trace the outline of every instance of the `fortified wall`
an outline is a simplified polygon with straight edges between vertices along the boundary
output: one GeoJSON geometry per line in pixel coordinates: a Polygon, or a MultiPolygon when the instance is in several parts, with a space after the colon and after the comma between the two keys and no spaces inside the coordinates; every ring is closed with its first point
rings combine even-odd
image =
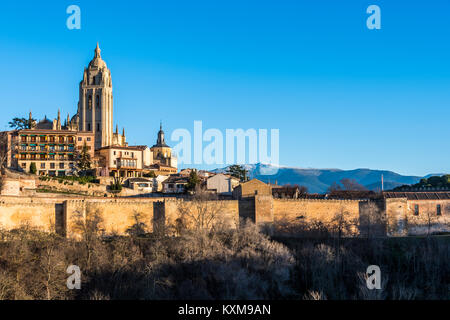
{"type": "Polygon", "coordinates": [[[100,228],[105,235],[118,234],[125,234],[128,229],[138,224],[144,228],[146,232],[163,232],[174,235],[182,228],[210,227],[214,224],[220,223],[229,228],[238,228],[241,219],[249,219],[258,224],[274,225],[278,223],[291,224],[302,223],[307,225],[317,223],[329,226],[341,219],[353,228],[351,234],[383,236],[402,236],[410,234],[425,234],[431,231],[450,231],[450,199],[436,201],[426,200],[409,200],[405,198],[393,198],[376,201],[348,200],[286,199],[275,199],[266,195],[256,195],[238,200],[206,201],[199,202],[188,200],[168,198],[112,198],[78,197],[30,197],[0,196],[0,228],[8,230],[26,226],[50,232],[55,232],[68,237],[76,237],[80,234],[78,228],[80,221],[86,221],[95,216],[101,217],[102,222],[100,228]],[[437,216],[435,212],[437,205],[441,205],[441,214],[437,216]],[[415,214],[416,204],[421,208],[419,214],[415,214]],[[202,212],[207,212],[202,217],[202,212]]]}

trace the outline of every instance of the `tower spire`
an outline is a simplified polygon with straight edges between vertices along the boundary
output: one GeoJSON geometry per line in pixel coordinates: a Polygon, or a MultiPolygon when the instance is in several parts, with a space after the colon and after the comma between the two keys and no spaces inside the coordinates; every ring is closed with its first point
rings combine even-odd
{"type": "Polygon", "coordinates": [[[116,134],[118,134],[118,124],[116,124],[116,134]]]}
{"type": "Polygon", "coordinates": [[[123,131],[122,136],[125,137],[125,129],[123,127],[123,131]]]}
{"type": "Polygon", "coordinates": [[[101,51],[99,47],[99,43],[97,41],[97,45],[95,51],[95,56],[93,57],[97,58],[101,58],[101,51]]]}

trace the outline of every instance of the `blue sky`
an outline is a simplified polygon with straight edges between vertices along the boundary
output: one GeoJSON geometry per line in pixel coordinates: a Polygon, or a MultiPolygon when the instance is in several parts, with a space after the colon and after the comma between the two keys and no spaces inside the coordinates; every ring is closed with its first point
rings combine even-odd
{"type": "Polygon", "coordinates": [[[99,41],[103,57],[112,73],[114,92],[114,122],[125,127],[129,143],[153,145],[161,118],[168,137],[175,128],[193,129],[193,120],[202,120],[204,129],[217,128],[225,132],[226,128],[276,128],[280,130],[280,163],[288,166],[349,169],[360,168],[384,169],[415,175],[450,172],[450,36],[450,2],[446,0],[424,1],[233,1],[210,1],[27,1],[2,3],[0,10],[0,60],[1,130],[13,116],[25,116],[31,108],[36,117],[55,117],[59,107],[64,115],[75,113],[78,100],[78,86],[84,68],[93,57],[95,45],[99,41]],[[71,3],[81,7],[81,30],[68,30],[66,9],[71,3]],[[381,30],[368,30],[366,8],[374,3],[381,8],[381,30]]]}

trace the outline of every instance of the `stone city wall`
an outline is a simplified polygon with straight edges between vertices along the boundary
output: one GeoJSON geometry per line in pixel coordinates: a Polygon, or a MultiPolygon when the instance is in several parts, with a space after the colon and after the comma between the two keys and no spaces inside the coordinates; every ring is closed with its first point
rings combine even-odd
{"type": "Polygon", "coordinates": [[[331,227],[335,222],[337,215],[341,214],[347,223],[355,228],[351,233],[370,234],[378,236],[400,236],[416,234],[427,234],[432,223],[432,232],[449,230],[450,200],[407,200],[402,198],[377,201],[292,199],[274,199],[269,196],[258,195],[240,200],[204,201],[199,202],[181,199],[157,197],[151,198],[64,197],[60,196],[44,197],[30,197],[0,196],[0,228],[9,230],[25,226],[31,227],[50,232],[56,232],[69,237],[79,237],[77,223],[96,215],[102,218],[100,228],[104,234],[125,234],[127,230],[137,223],[142,223],[146,232],[162,232],[176,234],[182,228],[210,227],[218,223],[230,228],[238,227],[241,219],[248,219],[259,224],[269,224],[281,222],[294,224],[300,221],[305,224],[319,222],[331,227]],[[437,204],[441,204],[441,216],[436,215],[437,204]],[[419,215],[414,215],[415,204],[419,204],[419,215]]]}

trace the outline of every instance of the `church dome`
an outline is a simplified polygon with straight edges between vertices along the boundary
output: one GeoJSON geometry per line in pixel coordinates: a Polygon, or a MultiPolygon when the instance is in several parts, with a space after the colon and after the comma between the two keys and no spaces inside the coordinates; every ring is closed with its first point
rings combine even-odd
{"type": "Polygon", "coordinates": [[[105,61],[101,58],[101,51],[97,42],[97,46],[95,50],[95,54],[94,57],[89,64],[89,68],[101,69],[106,68],[107,68],[105,61]]]}
{"type": "Polygon", "coordinates": [[[36,128],[37,129],[50,129],[50,131],[53,127],[53,122],[47,119],[46,115],[45,118],[37,123],[36,128]]]}

